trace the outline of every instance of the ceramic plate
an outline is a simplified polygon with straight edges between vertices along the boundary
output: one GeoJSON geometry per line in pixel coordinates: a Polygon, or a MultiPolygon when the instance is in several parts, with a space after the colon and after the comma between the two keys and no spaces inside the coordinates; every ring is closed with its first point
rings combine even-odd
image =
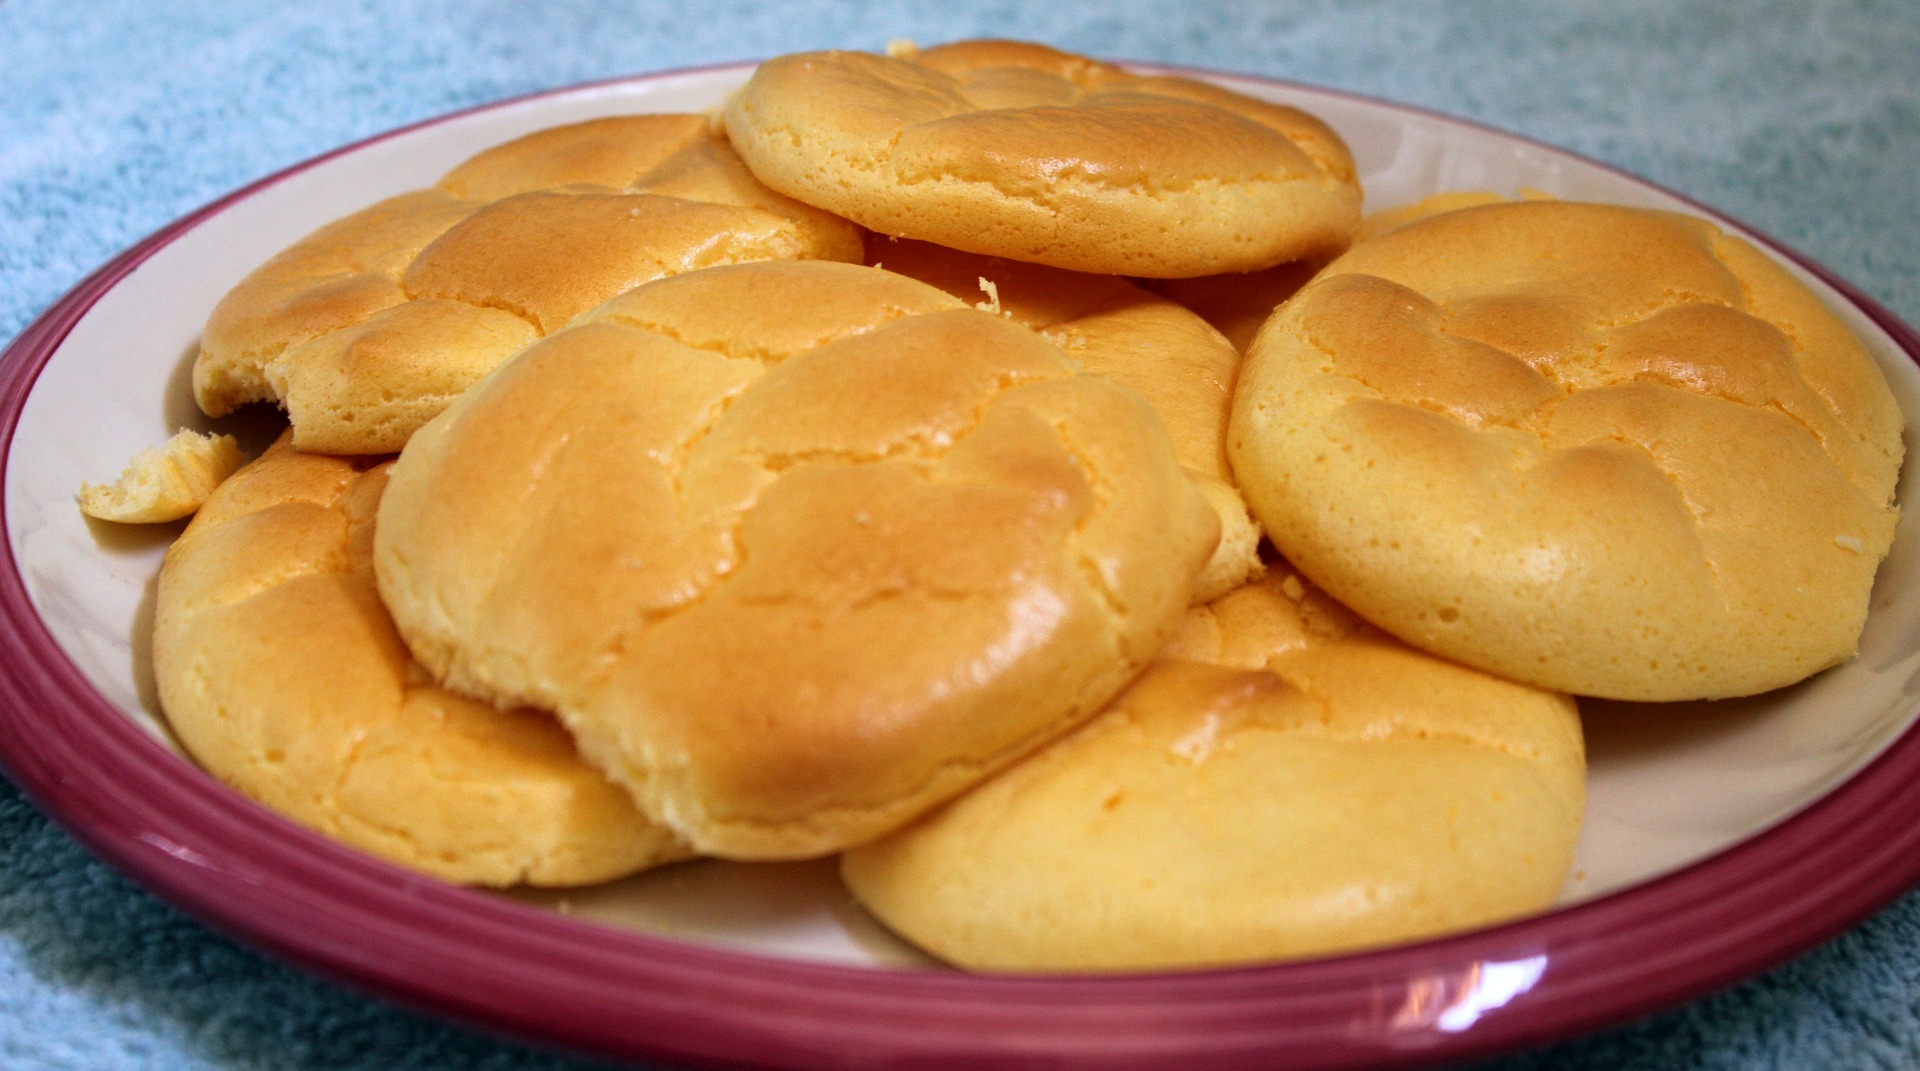
{"type": "MultiPolygon", "coordinates": [[[[1502,927],[1374,953],[1233,970],[1107,977],[990,977],[943,970],[915,955],[851,905],[826,863],[754,867],[703,861],[569,894],[500,895],[445,886],[320,839],[233,795],[180,757],[163,730],[146,661],[154,572],[177,527],[136,531],[84,521],[73,500],[80,483],[110,479],[132,454],[183,425],[207,427],[191,403],[188,374],[198,332],[215,301],[257,263],[325,221],[432,180],[474,151],[537,128],[611,113],[709,109],[746,76],[746,66],[626,78],[492,105],[394,132],[296,166],[192,214],[129,249],[56,303],[0,357],[6,563],[0,569],[0,760],[28,794],[100,856],[207,923],[323,974],[495,1029],[607,1054],[783,1067],[985,1066],[1013,1062],[1057,1068],[1384,1067],[1465,1058],[1590,1030],[1688,999],[1762,969],[1833,934],[1920,880],[1920,734],[1908,731],[1920,702],[1920,541],[1905,523],[1880,576],[1859,658],[1791,689],[1748,700],[1664,707],[1584,703],[1591,755],[1590,809],[1574,873],[1556,910],[1502,927]]],[[[1448,190],[1524,191],[1701,213],[1769,248],[1867,339],[1911,421],[1920,420],[1920,338],[1872,302],[1794,252],[1654,185],[1544,145],[1415,109],[1274,81],[1189,72],[1320,114],[1351,143],[1373,209],[1448,190]]]]}

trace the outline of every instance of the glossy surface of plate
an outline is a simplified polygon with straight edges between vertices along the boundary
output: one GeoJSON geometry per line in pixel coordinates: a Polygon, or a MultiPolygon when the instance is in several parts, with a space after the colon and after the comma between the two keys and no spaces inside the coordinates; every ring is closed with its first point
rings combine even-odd
{"type": "MultiPolygon", "coordinates": [[[[54,305],[0,359],[7,562],[0,570],[0,760],[27,792],[92,849],[163,896],[216,926],[323,973],[497,1028],[607,1053],[801,1067],[974,1064],[1022,1058],[1052,1067],[1385,1066],[1461,1058],[1582,1031],[1659,1008],[1738,979],[1827,937],[1920,879],[1920,737],[1907,731],[1920,704],[1920,548],[1905,524],[1880,575],[1860,658],[1792,689],[1748,700],[1666,707],[1585,703],[1592,773],[1586,833],[1560,910],[1504,927],[1372,954],[1226,971],[1096,978],[1000,978],[932,970],[849,903],[825,863],[764,867],[695,862],[590,891],[505,897],[443,886],[322,840],[236,797],[176,755],[159,718],[146,658],[153,574],[178,525],[151,532],[83,521],[72,498],[82,480],[100,481],[179,425],[203,426],[187,381],[198,331],[213,303],[252,267],[318,225],[389,195],[426,184],[476,150],[540,127],[612,113],[708,109],[747,73],[739,67],[634,78],[489,106],[374,139],[294,168],[189,216],[133,247],[54,305]]],[[[1372,210],[1448,189],[1536,190],[1567,197],[1694,211],[1749,236],[1735,224],[1639,180],[1533,142],[1406,108],[1267,80],[1208,76],[1321,115],[1353,146],[1372,210]]],[[[1911,423],[1920,415],[1920,339],[1875,304],[1763,238],[1859,332],[1881,362],[1911,423]]]]}

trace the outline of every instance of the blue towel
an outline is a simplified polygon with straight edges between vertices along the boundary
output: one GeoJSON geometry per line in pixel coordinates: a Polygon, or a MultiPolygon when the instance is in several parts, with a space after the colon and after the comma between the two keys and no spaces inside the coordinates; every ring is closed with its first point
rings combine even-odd
{"type": "MultiPolygon", "coordinates": [[[[149,231],[233,187],[338,144],[465,105],[592,78],[831,46],[877,48],[891,37],[1027,36],[1095,54],[1234,69],[1318,83],[1460,114],[1558,143],[1653,178],[1788,241],[1853,281],[1911,323],[1920,323],[1920,9],[1908,0],[1832,3],[1427,4],[1173,0],[916,5],[874,2],[524,4],[424,2],[144,4],[138,0],[0,0],[0,337],[9,338],[92,268],[149,231]]],[[[92,859],[0,780],[0,1069],[348,1071],[577,1069],[602,1066],[423,1018],[268,960],[187,920],[92,859]]],[[[1825,947],[1736,988],[1644,1022],[1489,1063],[1500,1070],[1920,1068],[1920,896],[1910,895],[1825,947]]]]}

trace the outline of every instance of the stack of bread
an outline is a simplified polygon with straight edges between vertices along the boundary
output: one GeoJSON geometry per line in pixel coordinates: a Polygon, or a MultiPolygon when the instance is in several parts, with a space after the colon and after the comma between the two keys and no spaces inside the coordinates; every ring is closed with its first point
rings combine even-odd
{"type": "Polygon", "coordinates": [[[716,116],[634,116],[548,130],[481,154],[440,181],[327,226],[259,268],[212,313],[193,380],[206,413],[278,401],[292,428],[253,463],[190,435],[87,502],[131,520],[198,512],[162,568],[153,649],[162,702],[181,743],[216,776],[301,823],[429,874],[486,885],[588,883],[695,855],[759,861],[839,855],[847,888],[891,929],[949,963],[990,970],[1114,970],[1221,965],[1360,949],[1478,926],[1546,908],[1564,883],[1582,818],[1585,768],[1575,695],[1672,701],[1778,688],[1851,656],[1892,530],[1902,422],[1863,345],[1769,258],[1694,217],[1599,205],[1461,195],[1363,224],[1353,161],[1337,134],[1311,115],[1184,78],[1145,76],[1033,44],[984,41],[887,54],[811,53],[766,62],[716,116]]]}

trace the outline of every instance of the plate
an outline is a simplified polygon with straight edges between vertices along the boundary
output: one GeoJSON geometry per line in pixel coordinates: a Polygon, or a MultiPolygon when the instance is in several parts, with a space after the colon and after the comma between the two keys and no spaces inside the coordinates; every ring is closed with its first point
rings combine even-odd
{"type": "MultiPolygon", "coordinates": [[[[540,127],[612,113],[710,109],[751,70],[731,66],[618,79],[490,105],[393,132],[305,162],[196,211],[130,248],[59,300],[0,356],[5,542],[0,570],[0,762],[30,796],[90,849],[164,898],[219,929],[326,976],[493,1029],[609,1055],[792,1068],[1029,1064],[1054,1068],[1391,1067],[1479,1056],[1598,1028],[1686,1000],[1754,973],[1827,938],[1920,881],[1920,770],[1920,539],[1903,523],[1877,584],[1859,658],[1800,685],[1755,699],[1658,707],[1583,702],[1591,760],[1589,812],[1572,879],[1555,910],[1504,926],[1372,953],[1228,970],[1095,977],[967,975],[930,965],[854,908],[823,863],[760,867],[694,862],[585,892],[496,894],[446,886],[321,839],[234,795],[179,756],[159,717],[146,656],[154,572],[177,527],[131,531],[83,520],[73,495],[181,425],[205,427],[187,388],[193,349],[208,310],[254,265],[321,223],[433,179],[476,150],[540,127]]],[[[1869,343],[1911,423],[1920,425],[1920,335],[1804,257],[1668,190],[1549,146],[1417,109],[1283,82],[1179,70],[1315,112],[1352,145],[1372,209],[1451,189],[1527,191],[1698,213],[1756,241],[1812,287],[1869,343]]]]}

